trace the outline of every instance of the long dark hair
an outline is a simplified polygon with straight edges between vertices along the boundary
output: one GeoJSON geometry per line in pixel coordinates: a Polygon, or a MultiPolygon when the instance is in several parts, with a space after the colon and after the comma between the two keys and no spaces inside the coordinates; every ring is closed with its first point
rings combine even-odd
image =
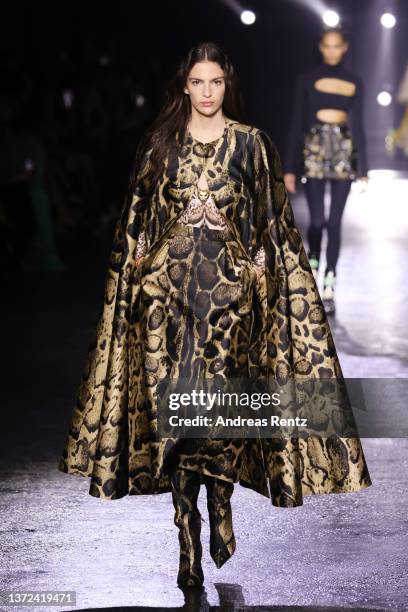
{"type": "Polygon", "coordinates": [[[210,61],[218,63],[224,72],[226,87],[222,105],[224,115],[240,122],[244,122],[243,99],[240,89],[238,77],[232,64],[224,50],[217,43],[206,41],[198,44],[191,49],[180,63],[175,74],[168,83],[166,88],[164,105],[156,118],[143,136],[139,143],[136,155],[131,182],[134,187],[141,161],[151,147],[152,151],[149,156],[149,167],[144,177],[150,185],[155,185],[162,171],[165,158],[170,151],[181,147],[185,138],[189,118],[191,114],[191,104],[189,96],[184,93],[188,75],[195,64],[202,61],[210,61]]]}

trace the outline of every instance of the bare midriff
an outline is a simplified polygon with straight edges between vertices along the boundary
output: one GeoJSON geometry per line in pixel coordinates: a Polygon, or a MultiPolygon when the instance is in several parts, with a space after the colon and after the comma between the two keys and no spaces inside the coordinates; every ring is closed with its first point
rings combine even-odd
{"type": "Polygon", "coordinates": [[[320,109],[316,114],[317,119],[324,123],[343,124],[347,123],[348,115],[347,111],[343,111],[336,109],[320,109]]]}

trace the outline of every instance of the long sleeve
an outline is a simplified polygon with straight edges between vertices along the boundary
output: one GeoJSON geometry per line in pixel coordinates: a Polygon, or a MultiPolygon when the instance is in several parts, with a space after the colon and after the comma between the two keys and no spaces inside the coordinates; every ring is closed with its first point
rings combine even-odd
{"type": "Polygon", "coordinates": [[[366,176],[368,169],[367,163],[366,142],[365,130],[363,116],[364,118],[364,99],[365,95],[364,84],[361,78],[358,78],[357,83],[357,87],[353,102],[351,113],[351,129],[357,152],[357,171],[359,176],[366,176]]]}
{"type": "Polygon", "coordinates": [[[301,151],[301,147],[305,129],[305,103],[306,99],[305,80],[304,75],[300,74],[296,79],[295,85],[294,102],[291,122],[287,142],[284,158],[283,169],[284,173],[296,173],[298,157],[301,151]]]}

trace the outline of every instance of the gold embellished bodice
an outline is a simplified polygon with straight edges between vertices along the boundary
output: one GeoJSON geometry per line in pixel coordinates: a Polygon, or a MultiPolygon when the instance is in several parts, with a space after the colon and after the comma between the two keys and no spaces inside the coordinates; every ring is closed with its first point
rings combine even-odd
{"type": "MultiPolygon", "coordinates": [[[[176,222],[178,223],[198,227],[208,227],[214,229],[225,229],[228,227],[222,215],[219,211],[209,191],[201,190],[196,187],[190,200],[187,206],[176,222]]],[[[147,250],[147,245],[145,233],[141,232],[137,245],[135,259],[143,258],[147,250]]],[[[265,267],[265,252],[262,245],[255,253],[253,260],[254,265],[261,270],[265,267]]]]}
{"type": "Polygon", "coordinates": [[[219,211],[211,195],[209,190],[199,189],[198,185],[196,185],[191,198],[187,206],[176,222],[186,225],[192,225],[198,227],[205,226],[214,229],[226,229],[227,225],[223,216],[219,211]]]}
{"type": "MultiPolygon", "coordinates": [[[[177,223],[198,227],[208,227],[214,229],[226,229],[228,226],[222,214],[219,210],[209,190],[200,189],[196,184],[192,195],[185,209],[177,220],[177,223]]],[[[135,258],[136,260],[144,256],[147,250],[146,234],[142,232],[139,237],[135,258]]],[[[265,264],[265,252],[262,245],[256,252],[253,259],[253,264],[259,268],[263,268],[265,264]]]]}

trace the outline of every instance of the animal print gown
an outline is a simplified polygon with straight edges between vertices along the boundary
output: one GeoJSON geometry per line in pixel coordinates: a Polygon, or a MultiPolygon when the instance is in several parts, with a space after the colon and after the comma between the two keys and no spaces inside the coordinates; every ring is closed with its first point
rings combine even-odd
{"type": "MultiPolygon", "coordinates": [[[[216,376],[226,382],[231,378],[248,377],[248,355],[251,344],[250,332],[253,328],[255,285],[257,274],[261,274],[265,261],[265,251],[261,245],[254,256],[252,265],[244,258],[240,247],[211,195],[203,172],[186,208],[174,225],[167,238],[160,242],[143,268],[140,281],[141,287],[139,310],[144,337],[143,342],[147,349],[160,337],[165,339],[166,351],[171,347],[171,361],[156,353],[156,358],[161,365],[160,372],[156,371],[148,390],[153,402],[159,380],[183,378],[190,389],[198,388],[201,381],[216,376]],[[158,326],[149,324],[163,305],[171,317],[158,326]]],[[[178,442],[167,464],[169,470],[176,466],[232,482],[238,482],[244,439],[185,438],[178,442]]],[[[146,240],[143,234],[139,238],[136,259],[145,255],[146,240]]],[[[205,153],[213,143],[201,144],[205,153]]]]}
{"type": "MultiPolygon", "coordinates": [[[[278,150],[265,131],[227,116],[223,137],[206,144],[180,134],[174,149],[170,149],[158,181],[151,185],[147,172],[151,150],[146,151],[130,185],[116,227],[106,279],[104,299],[93,337],[89,346],[65,445],[57,468],[66,473],[90,478],[89,495],[109,501],[128,495],[151,495],[172,491],[166,461],[173,456],[175,463],[240,484],[270,499],[274,506],[291,508],[302,505],[304,495],[355,492],[372,485],[361,443],[353,428],[339,435],[280,438],[250,437],[240,440],[177,440],[158,436],[158,422],[154,396],[160,378],[182,376],[193,382],[208,375],[240,376],[250,370],[250,380],[267,377],[273,383],[331,380],[341,385],[343,378],[331,331],[285,187],[278,150]],[[212,197],[202,207],[196,187],[203,172],[207,183],[197,185],[205,191],[207,185],[212,197]],[[145,243],[145,256],[138,259],[145,243]]],[[[346,397],[342,397],[333,415],[319,404],[318,419],[336,425],[350,408],[346,397]]]]}

